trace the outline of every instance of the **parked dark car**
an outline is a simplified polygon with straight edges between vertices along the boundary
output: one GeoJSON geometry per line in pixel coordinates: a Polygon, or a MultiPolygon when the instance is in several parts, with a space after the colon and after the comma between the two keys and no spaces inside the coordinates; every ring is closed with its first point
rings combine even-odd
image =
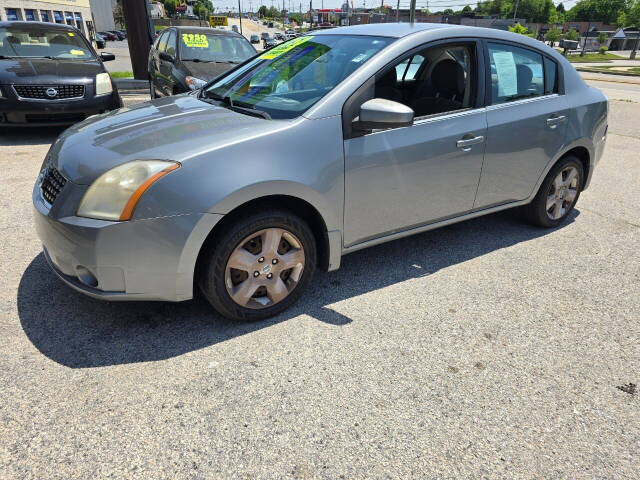
{"type": "Polygon", "coordinates": [[[60,24],[33,22],[0,22],[0,126],[23,126],[66,125],[75,123],[95,114],[105,112],[121,107],[122,103],[117,90],[102,62],[115,59],[115,55],[105,52],[98,55],[82,33],[76,28],[60,24]]]}
{"type": "Polygon", "coordinates": [[[278,43],[274,38],[268,37],[263,40],[263,45],[264,49],[267,49],[275,47],[278,43]]]}
{"type": "Polygon", "coordinates": [[[109,33],[113,34],[119,42],[125,39],[126,39],[126,34],[125,36],[122,32],[115,30],[113,31],[109,31],[109,33]]]}
{"type": "Polygon", "coordinates": [[[98,32],[102,37],[109,41],[116,41],[117,39],[116,35],[110,32],[98,32]]]}
{"type": "Polygon", "coordinates": [[[106,44],[106,40],[101,35],[96,33],[95,35],[94,33],[94,42],[95,42],[98,49],[102,49],[105,48],[106,44]]]}
{"type": "Polygon", "coordinates": [[[276,32],[274,35],[274,37],[276,40],[283,41],[285,38],[283,34],[279,32],[276,32]]]}
{"type": "Polygon", "coordinates": [[[255,34],[250,36],[250,42],[253,44],[259,44],[260,42],[260,37],[257,35],[255,34]]]}
{"type": "Polygon", "coordinates": [[[186,27],[172,27],[164,30],[150,50],[148,66],[151,97],[168,96],[199,89],[212,79],[256,54],[255,48],[241,35],[234,32],[208,28],[186,27]]]}

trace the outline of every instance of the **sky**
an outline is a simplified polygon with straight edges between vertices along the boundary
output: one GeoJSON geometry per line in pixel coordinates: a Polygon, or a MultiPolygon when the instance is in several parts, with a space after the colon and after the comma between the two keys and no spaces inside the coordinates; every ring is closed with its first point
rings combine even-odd
{"type": "MultiPolygon", "coordinates": [[[[428,8],[432,11],[437,11],[449,8],[456,10],[462,9],[466,5],[475,6],[477,2],[464,2],[464,0],[416,0],[418,8],[428,8]]],[[[282,0],[241,0],[241,3],[243,11],[249,11],[250,7],[254,12],[263,4],[268,7],[272,6],[278,6],[282,8],[282,0]]],[[[312,0],[313,8],[340,8],[345,0],[312,0]]],[[[221,9],[227,9],[232,8],[237,11],[238,5],[238,0],[212,0],[215,7],[221,9]]],[[[381,0],[353,0],[356,8],[364,7],[368,8],[372,8],[380,5],[381,0]]],[[[304,1],[298,0],[291,0],[291,10],[298,11],[302,2],[302,11],[308,11],[309,7],[309,0],[304,1]]],[[[554,0],[555,4],[563,3],[566,9],[571,8],[578,0],[572,0],[564,1],[554,0]]],[[[401,8],[408,8],[411,0],[400,0],[400,4],[401,8]]],[[[397,5],[397,0],[383,0],[385,4],[397,5]]],[[[284,0],[285,4],[285,8],[289,9],[289,0],[284,0]]]]}

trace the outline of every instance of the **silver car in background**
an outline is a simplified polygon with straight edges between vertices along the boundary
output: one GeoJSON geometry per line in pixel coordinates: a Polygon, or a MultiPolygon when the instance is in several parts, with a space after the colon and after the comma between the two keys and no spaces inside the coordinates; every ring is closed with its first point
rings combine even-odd
{"type": "Polygon", "coordinates": [[[480,28],[430,24],[377,24],[320,31],[288,41],[237,66],[195,93],[152,101],[89,119],[64,132],[48,153],[33,191],[36,224],[49,265],[66,284],[93,297],[112,300],[187,300],[197,284],[217,311],[231,319],[256,320],[277,314],[295,302],[309,284],[316,268],[338,269],[342,255],[380,243],[512,207],[522,207],[529,220],[542,227],[556,227],[567,219],[581,191],[587,188],[606,141],[608,102],[601,92],[586,85],[566,59],[542,43],[521,35],[480,28]]]}

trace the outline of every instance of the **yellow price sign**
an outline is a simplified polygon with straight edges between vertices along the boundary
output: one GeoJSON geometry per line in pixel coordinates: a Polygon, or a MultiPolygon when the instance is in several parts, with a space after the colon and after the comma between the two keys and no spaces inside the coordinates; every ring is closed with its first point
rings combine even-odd
{"type": "Polygon", "coordinates": [[[278,57],[286,53],[291,50],[297,46],[307,42],[315,37],[312,36],[305,36],[291,40],[273,48],[260,56],[261,59],[273,59],[278,57]]]}
{"type": "Polygon", "coordinates": [[[70,50],[70,53],[73,55],[84,55],[84,52],[81,50],[70,50]]]}
{"type": "Polygon", "coordinates": [[[74,33],[70,32],[68,32],[68,36],[73,37],[74,35],[74,33]]]}
{"type": "Polygon", "coordinates": [[[188,47],[193,48],[208,48],[209,46],[208,40],[206,35],[204,34],[182,33],[182,39],[183,43],[188,47]]]}

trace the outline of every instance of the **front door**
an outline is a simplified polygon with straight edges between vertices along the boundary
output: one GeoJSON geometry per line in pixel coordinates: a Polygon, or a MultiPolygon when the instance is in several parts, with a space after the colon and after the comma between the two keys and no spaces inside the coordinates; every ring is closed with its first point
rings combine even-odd
{"type": "Polygon", "coordinates": [[[416,117],[413,126],[374,131],[346,139],[344,143],[345,159],[345,191],[344,242],[346,247],[379,237],[462,214],[472,210],[482,166],[486,134],[486,117],[484,108],[477,108],[478,68],[475,44],[442,44],[420,50],[413,54],[421,65],[408,76],[402,65],[416,65],[415,61],[407,61],[407,56],[376,76],[374,96],[404,103],[414,110],[416,117]]]}
{"type": "Polygon", "coordinates": [[[528,198],[533,192],[536,184],[548,164],[565,143],[568,113],[566,97],[558,92],[558,68],[556,62],[535,51],[506,44],[489,42],[487,46],[491,71],[491,93],[487,108],[487,140],[484,163],[475,208],[484,208],[528,198]]]}

